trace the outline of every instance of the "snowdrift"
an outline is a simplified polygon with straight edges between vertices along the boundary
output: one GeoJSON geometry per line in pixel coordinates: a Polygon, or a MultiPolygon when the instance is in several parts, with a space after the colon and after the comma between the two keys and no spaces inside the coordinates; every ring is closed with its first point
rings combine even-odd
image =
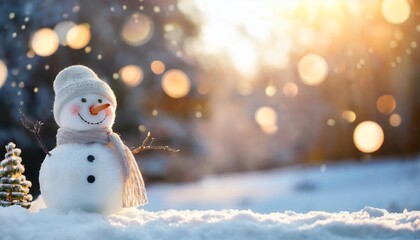
{"type": "Polygon", "coordinates": [[[364,239],[420,239],[420,195],[418,188],[420,181],[420,160],[397,162],[377,162],[366,164],[357,164],[353,163],[311,168],[277,170],[258,173],[251,173],[209,177],[198,182],[187,184],[162,184],[149,186],[148,190],[150,203],[142,209],[125,209],[117,214],[107,216],[98,214],[71,211],[67,214],[51,209],[46,209],[41,198],[36,199],[29,211],[17,206],[0,209],[0,240],[29,239],[154,239],[230,239],[234,240],[251,239],[335,239],[364,239]]]}
{"type": "Polygon", "coordinates": [[[420,239],[420,211],[405,211],[401,213],[390,213],[385,210],[367,207],[360,211],[351,213],[347,212],[331,213],[318,211],[304,214],[288,211],[281,213],[259,214],[249,210],[194,211],[186,210],[182,211],[172,210],[153,212],[136,209],[127,209],[117,214],[106,216],[97,214],[80,212],[70,212],[66,214],[50,209],[42,209],[38,212],[32,212],[17,206],[0,208],[0,235],[2,240],[15,239],[139,239],[145,240],[150,239],[230,239],[234,240],[245,239],[382,239],[420,239]]]}

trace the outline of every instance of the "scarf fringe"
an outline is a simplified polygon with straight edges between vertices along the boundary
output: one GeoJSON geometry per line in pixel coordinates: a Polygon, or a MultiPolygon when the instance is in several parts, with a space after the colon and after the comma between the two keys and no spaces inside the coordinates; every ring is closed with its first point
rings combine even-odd
{"type": "Polygon", "coordinates": [[[145,185],[137,163],[134,157],[129,148],[125,146],[126,156],[132,156],[127,158],[129,159],[128,164],[129,173],[128,178],[125,182],[123,190],[123,207],[131,207],[143,205],[147,204],[148,201],[146,193],[145,185]]]}

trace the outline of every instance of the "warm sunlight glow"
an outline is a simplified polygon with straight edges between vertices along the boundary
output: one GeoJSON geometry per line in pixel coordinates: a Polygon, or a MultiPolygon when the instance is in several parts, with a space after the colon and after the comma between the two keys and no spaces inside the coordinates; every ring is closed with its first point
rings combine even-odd
{"type": "Polygon", "coordinates": [[[227,50],[233,62],[234,67],[242,77],[247,78],[251,78],[255,77],[256,72],[257,58],[257,54],[256,50],[251,42],[244,40],[240,40],[234,44],[227,50]]]}
{"type": "Polygon", "coordinates": [[[128,85],[132,87],[139,85],[143,79],[143,73],[142,69],[137,66],[133,65],[127,65],[120,69],[119,74],[122,80],[128,85]]]}
{"type": "Polygon", "coordinates": [[[158,74],[162,74],[165,70],[165,65],[162,61],[156,60],[151,63],[151,69],[153,73],[158,74]]]}
{"type": "Polygon", "coordinates": [[[391,95],[384,95],[378,98],[376,104],[378,111],[384,114],[391,114],[395,109],[397,105],[396,102],[395,98],[391,95]]]}
{"type": "Polygon", "coordinates": [[[71,48],[76,49],[80,49],[86,47],[88,43],[89,43],[91,38],[90,25],[88,24],[78,24],[80,25],[73,26],[68,32],[66,36],[67,45],[71,48]]]}
{"type": "MultiPolygon", "coordinates": [[[[197,44],[197,48],[202,52],[214,56],[222,61],[232,63],[233,68],[241,77],[244,81],[254,80],[262,66],[269,66],[272,68],[287,68],[289,65],[289,55],[293,48],[293,35],[290,31],[291,27],[288,11],[292,12],[297,7],[298,3],[291,1],[244,1],[232,0],[228,1],[218,0],[196,0],[191,5],[185,0],[179,2],[178,6],[180,10],[188,15],[197,9],[201,23],[197,44]]],[[[238,92],[247,93],[250,91],[245,91],[240,90],[238,92]]],[[[246,88],[239,87],[241,90],[246,88]]]]}
{"type": "Polygon", "coordinates": [[[0,61],[0,88],[4,85],[5,81],[6,81],[8,72],[6,64],[1,60],[0,61]]]}
{"type": "Polygon", "coordinates": [[[381,8],[383,17],[390,23],[395,24],[400,24],[406,21],[409,17],[411,13],[411,8],[410,3],[406,0],[383,0],[381,8]]]}
{"type": "Polygon", "coordinates": [[[346,120],[347,122],[351,123],[355,121],[356,119],[356,113],[354,111],[348,110],[346,110],[342,112],[342,118],[346,120]]]}
{"type": "Polygon", "coordinates": [[[372,121],[366,121],[361,123],[356,127],[354,131],[353,136],[354,143],[358,150],[365,153],[371,153],[376,151],[382,146],[384,139],[384,133],[380,125],[372,121]]]}
{"type": "Polygon", "coordinates": [[[287,97],[294,97],[298,94],[299,90],[298,86],[295,83],[291,82],[287,82],[283,87],[282,92],[283,90],[283,94],[287,97]]]}
{"type": "Polygon", "coordinates": [[[305,56],[299,61],[298,68],[298,70],[301,77],[302,82],[308,85],[313,86],[318,85],[324,81],[327,76],[328,72],[328,65],[325,59],[322,57],[316,54],[309,54],[305,56]]]}
{"type": "Polygon", "coordinates": [[[165,93],[169,96],[173,98],[180,98],[185,96],[189,93],[191,86],[190,80],[186,74],[182,71],[178,69],[173,69],[168,71],[163,75],[162,80],[162,87],[165,93]]]}
{"type": "Polygon", "coordinates": [[[400,126],[402,121],[402,119],[400,115],[400,114],[395,113],[391,115],[389,119],[389,122],[391,126],[396,127],[400,126]]]}
{"type": "Polygon", "coordinates": [[[154,32],[154,25],[151,19],[147,16],[143,14],[139,13],[135,13],[128,19],[123,27],[121,34],[122,39],[128,44],[134,46],[139,46],[144,44],[149,41],[152,36],[154,32]]]}
{"type": "Polygon", "coordinates": [[[32,49],[35,53],[36,54],[40,56],[45,57],[49,56],[53,54],[57,51],[59,44],[59,39],[55,31],[49,28],[42,28],[38,30],[37,30],[32,37],[30,44],[32,49]]]}

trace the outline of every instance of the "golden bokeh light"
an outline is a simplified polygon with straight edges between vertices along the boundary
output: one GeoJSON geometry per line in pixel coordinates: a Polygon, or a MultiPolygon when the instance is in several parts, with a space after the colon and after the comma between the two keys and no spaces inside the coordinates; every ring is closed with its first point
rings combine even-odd
{"type": "Polygon", "coordinates": [[[255,113],[255,120],[261,127],[265,127],[276,126],[277,122],[277,115],[276,111],[272,108],[267,106],[266,106],[259,108],[255,113]]]}
{"type": "Polygon", "coordinates": [[[31,39],[30,45],[32,50],[38,55],[44,57],[45,57],[49,56],[53,54],[57,51],[59,44],[59,39],[55,31],[49,28],[41,28],[34,33],[31,39]]]}
{"type": "Polygon", "coordinates": [[[357,126],[354,131],[353,136],[353,140],[355,145],[359,151],[366,153],[372,153],[378,150],[382,146],[384,139],[384,133],[380,125],[375,122],[371,121],[364,121],[357,126]]]}
{"type": "Polygon", "coordinates": [[[270,97],[274,96],[276,94],[277,90],[275,86],[273,85],[268,85],[265,89],[265,94],[270,97]]]}
{"type": "Polygon", "coordinates": [[[401,125],[402,119],[400,115],[401,114],[394,113],[390,116],[389,121],[390,125],[394,127],[397,127],[401,125]]]}
{"type": "Polygon", "coordinates": [[[142,125],[139,125],[138,127],[139,131],[144,132],[147,130],[146,126],[142,125]]]}
{"type": "Polygon", "coordinates": [[[153,73],[158,74],[162,74],[165,70],[165,65],[162,61],[156,60],[151,63],[151,69],[153,73]]]}
{"type": "Polygon", "coordinates": [[[76,49],[80,49],[86,47],[90,41],[91,37],[90,26],[89,24],[80,24],[69,28],[71,29],[67,32],[66,39],[67,45],[71,48],[76,49]]]}
{"type": "Polygon", "coordinates": [[[331,127],[333,127],[337,124],[336,123],[335,119],[330,118],[330,119],[327,120],[327,125],[331,127]]]}
{"type": "Polygon", "coordinates": [[[202,116],[202,112],[201,111],[197,111],[195,114],[196,119],[197,118],[201,118],[202,116]]]}
{"type": "Polygon", "coordinates": [[[134,13],[126,22],[122,30],[121,35],[122,39],[128,44],[134,46],[139,46],[144,44],[149,41],[152,36],[154,32],[154,25],[151,19],[147,16],[139,13],[134,13]]]}
{"type": "Polygon", "coordinates": [[[54,30],[57,34],[58,35],[60,44],[65,46],[66,44],[67,46],[67,34],[72,27],[76,26],[77,25],[73,22],[71,21],[64,21],[57,23],[54,28],[54,30]]]}
{"type": "Polygon", "coordinates": [[[182,71],[178,69],[173,69],[168,71],[163,75],[162,80],[162,87],[165,93],[169,96],[173,98],[180,98],[186,96],[189,92],[191,88],[191,84],[190,80],[186,74],[182,71]]]}
{"type": "Polygon", "coordinates": [[[28,58],[33,58],[35,55],[34,51],[31,49],[29,49],[26,55],[28,58]]]}
{"type": "Polygon", "coordinates": [[[122,67],[119,71],[119,75],[120,77],[123,81],[125,83],[129,86],[133,87],[139,85],[143,79],[144,75],[142,70],[140,67],[133,65],[129,65],[122,67]]]}
{"type": "Polygon", "coordinates": [[[266,134],[271,135],[275,133],[275,131],[276,133],[278,129],[277,125],[271,125],[267,126],[261,126],[261,130],[266,134]]]}
{"type": "Polygon", "coordinates": [[[6,65],[1,59],[0,61],[0,89],[3,86],[7,78],[8,72],[8,70],[6,65]]]}
{"type": "Polygon", "coordinates": [[[301,78],[302,82],[310,86],[313,86],[318,85],[323,82],[326,78],[328,74],[328,65],[326,61],[322,56],[315,54],[309,54],[305,56],[299,61],[298,68],[299,74],[301,78]]]}
{"type": "Polygon", "coordinates": [[[282,92],[283,90],[283,94],[287,97],[294,97],[298,94],[299,90],[298,86],[295,83],[291,82],[287,82],[283,87],[282,92]]]}
{"type": "Polygon", "coordinates": [[[384,114],[391,114],[395,109],[397,105],[396,102],[395,98],[391,95],[383,95],[377,99],[376,106],[379,112],[383,113],[384,114]]]}
{"type": "Polygon", "coordinates": [[[384,0],[382,3],[381,7],[381,11],[383,16],[389,23],[396,24],[400,24],[406,21],[409,17],[411,13],[411,8],[410,3],[406,0],[384,0]]]}
{"type": "Polygon", "coordinates": [[[342,118],[346,120],[347,122],[351,123],[355,121],[357,116],[355,112],[350,110],[346,110],[342,112],[342,118]]]}

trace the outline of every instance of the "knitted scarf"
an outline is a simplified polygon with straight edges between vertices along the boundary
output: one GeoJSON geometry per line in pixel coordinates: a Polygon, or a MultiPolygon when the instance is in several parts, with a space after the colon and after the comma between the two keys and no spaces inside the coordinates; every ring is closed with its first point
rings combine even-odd
{"type": "Polygon", "coordinates": [[[125,146],[118,134],[114,133],[111,129],[95,129],[83,131],[76,131],[59,127],[57,134],[57,146],[63,144],[76,143],[81,144],[98,143],[106,145],[110,143],[112,144],[118,156],[118,160],[122,168],[124,185],[123,188],[123,207],[132,207],[147,204],[147,197],[143,179],[136,161],[129,148],[125,146]]]}

